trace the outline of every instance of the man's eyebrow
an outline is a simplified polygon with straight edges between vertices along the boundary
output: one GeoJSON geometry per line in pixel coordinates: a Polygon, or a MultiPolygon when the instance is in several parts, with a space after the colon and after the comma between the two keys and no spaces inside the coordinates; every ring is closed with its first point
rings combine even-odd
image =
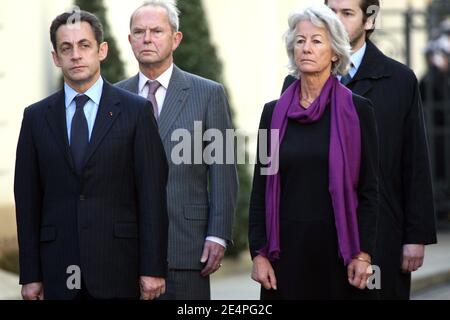
{"type": "MultiPolygon", "coordinates": [[[[62,42],[59,46],[61,46],[59,47],[66,45],[72,46],[72,43],[67,41],[62,42]]],[[[82,39],[77,42],[78,44],[86,42],[90,43],[92,42],[88,39],[82,39]]]]}

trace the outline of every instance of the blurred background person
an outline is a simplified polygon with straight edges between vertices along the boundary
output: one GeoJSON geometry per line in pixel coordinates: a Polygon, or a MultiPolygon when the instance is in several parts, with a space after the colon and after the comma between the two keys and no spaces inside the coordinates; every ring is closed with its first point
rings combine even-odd
{"type": "Polygon", "coordinates": [[[450,106],[450,30],[444,22],[436,39],[431,40],[428,44],[425,52],[428,70],[420,82],[420,89],[426,112],[432,125],[431,130],[430,142],[433,152],[433,160],[434,178],[437,183],[446,183],[449,179],[447,170],[446,157],[446,146],[448,143],[444,131],[449,125],[448,114],[450,106]]]}

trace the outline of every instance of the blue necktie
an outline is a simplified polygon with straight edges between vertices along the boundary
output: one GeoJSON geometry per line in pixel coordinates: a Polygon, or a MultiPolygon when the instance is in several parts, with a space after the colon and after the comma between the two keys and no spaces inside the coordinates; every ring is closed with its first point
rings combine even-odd
{"type": "Polygon", "coordinates": [[[351,82],[352,78],[349,72],[348,74],[342,77],[340,82],[345,86],[349,84],[351,82]]]}
{"type": "Polygon", "coordinates": [[[350,69],[348,74],[342,77],[341,78],[340,82],[345,86],[347,86],[352,80],[353,79],[351,75],[350,74],[350,70],[354,68],[354,66],[353,61],[350,65],[350,69]]]}
{"type": "Polygon", "coordinates": [[[85,95],[80,95],[74,98],[76,105],[76,111],[72,120],[71,129],[71,137],[70,139],[71,143],[70,147],[76,171],[80,176],[84,165],[84,159],[85,155],[89,142],[89,132],[87,120],[84,113],[84,108],[85,104],[89,101],[89,97],[85,95]]]}

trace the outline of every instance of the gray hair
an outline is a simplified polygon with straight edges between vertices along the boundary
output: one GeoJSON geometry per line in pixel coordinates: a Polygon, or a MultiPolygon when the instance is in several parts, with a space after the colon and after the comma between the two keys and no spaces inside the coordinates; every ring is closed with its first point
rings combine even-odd
{"type": "Polygon", "coordinates": [[[295,62],[294,49],[298,23],[304,21],[309,21],[316,26],[321,28],[325,28],[328,32],[333,52],[338,56],[338,62],[333,62],[332,69],[332,75],[346,75],[348,72],[350,67],[351,47],[349,42],[349,38],[344,26],[335,13],[330,8],[325,5],[316,5],[318,6],[310,7],[303,11],[299,11],[291,13],[288,20],[289,28],[284,36],[286,48],[289,59],[289,64],[288,66],[290,74],[298,78],[300,77],[300,71],[295,62]]]}
{"type": "Polygon", "coordinates": [[[154,7],[160,7],[166,10],[168,15],[169,21],[170,24],[173,32],[178,32],[179,30],[179,16],[180,12],[176,4],[176,0],[149,0],[135,10],[131,16],[130,21],[130,30],[131,28],[133,19],[139,9],[149,6],[154,7]]]}

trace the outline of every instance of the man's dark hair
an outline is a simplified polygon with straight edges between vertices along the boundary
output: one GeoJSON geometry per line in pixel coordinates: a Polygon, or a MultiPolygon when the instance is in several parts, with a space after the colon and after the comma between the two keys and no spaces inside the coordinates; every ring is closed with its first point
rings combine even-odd
{"type": "Polygon", "coordinates": [[[93,14],[83,10],[79,11],[75,11],[70,12],[66,12],[56,17],[53,21],[50,28],[50,36],[53,47],[56,53],[57,51],[56,34],[59,28],[63,25],[67,25],[85,22],[89,23],[91,27],[98,45],[102,43],[104,39],[104,34],[103,27],[99,19],[93,14]]]}
{"type": "MultiPolygon", "coordinates": [[[[380,1],[378,0],[359,0],[359,5],[363,13],[363,23],[365,24],[370,17],[374,16],[374,27],[373,29],[366,32],[366,39],[369,39],[372,34],[375,30],[375,23],[377,16],[379,13],[381,8],[380,5],[380,1]]],[[[328,5],[328,0],[325,0],[325,4],[328,5]]]]}

